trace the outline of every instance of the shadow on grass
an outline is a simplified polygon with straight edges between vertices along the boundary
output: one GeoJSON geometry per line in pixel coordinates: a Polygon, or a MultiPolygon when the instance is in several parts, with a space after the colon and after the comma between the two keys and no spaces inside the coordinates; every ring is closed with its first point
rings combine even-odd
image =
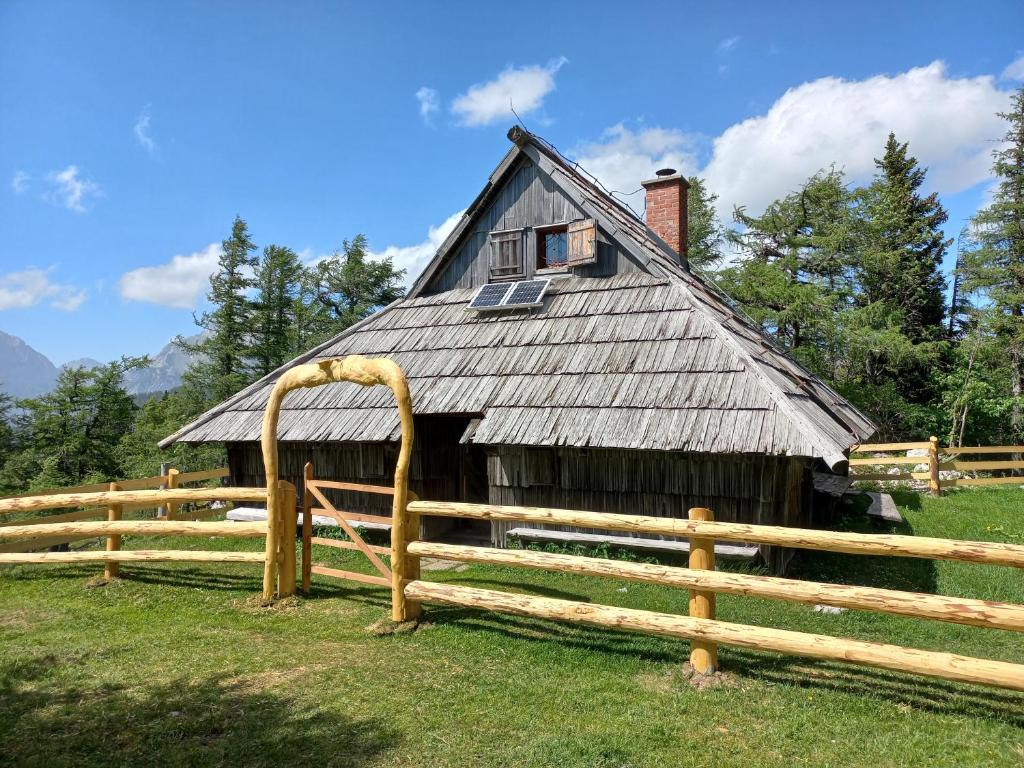
{"type": "MultiPolygon", "coordinates": [[[[1024,694],[871,668],[721,646],[722,671],[731,672],[743,680],[801,689],[851,695],[921,711],[957,717],[970,717],[996,720],[1024,728],[1024,694]]],[[[429,621],[436,625],[451,624],[475,631],[491,632],[515,640],[557,645],[562,648],[587,651],[602,655],[646,660],[671,664],[681,664],[689,659],[689,642],[579,625],[571,625],[459,607],[430,606],[429,621]]]]}
{"type": "MultiPolygon", "coordinates": [[[[933,560],[907,557],[867,556],[812,550],[797,550],[786,575],[797,579],[935,594],[938,588],[936,567],[933,560]]],[[[879,533],[910,536],[914,535],[913,526],[905,519],[898,523],[878,522],[855,509],[849,509],[835,522],[834,530],[861,533],[879,533]]],[[[920,509],[920,495],[913,491],[905,490],[892,493],[898,504],[915,509],[920,509]]]]}
{"type": "Polygon", "coordinates": [[[304,765],[353,767],[367,764],[398,743],[400,734],[378,719],[349,717],[285,695],[287,676],[229,678],[221,675],[198,680],[182,679],[135,687],[81,687],[60,678],[62,661],[46,656],[0,668],[0,753],[6,766],[115,766],[119,765],[230,766],[304,765]]]}
{"type": "Polygon", "coordinates": [[[920,711],[959,717],[980,717],[1002,721],[1019,728],[1024,726],[1024,694],[998,689],[864,667],[845,665],[806,658],[760,653],[744,649],[723,649],[723,668],[749,679],[813,691],[827,691],[873,699],[920,711]]]}

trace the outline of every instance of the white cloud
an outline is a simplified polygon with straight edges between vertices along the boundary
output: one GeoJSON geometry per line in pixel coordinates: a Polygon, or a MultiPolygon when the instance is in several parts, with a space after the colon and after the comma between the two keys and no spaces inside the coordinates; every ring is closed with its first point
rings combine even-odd
{"type": "Polygon", "coordinates": [[[371,256],[378,259],[386,257],[391,259],[395,267],[406,270],[405,282],[407,286],[412,284],[441,245],[462,218],[464,211],[458,211],[450,216],[438,226],[429,227],[427,237],[423,242],[409,246],[402,246],[390,245],[380,252],[371,252],[371,256]]]}
{"type": "Polygon", "coordinates": [[[81,213],[86,211],[86,205],[90,199],[101,195],[102,191],[97,183],[79,176],[79,168],[75,165],[69,165],[64,170],[51,172],[48,177],[52,187],[46,198],[55,204],[62,205],[70,210],[81,213]]]}
{"type": "Polygon", "coordinates": [[[739,42],[741,38],[737,35],[721,40],[718,46],[718,51],[724,53],[733,49],[739,42]]]}
{"type": "Polygon", "coordinates": [[[151,120],[149,105],[137,117],[133,127],[133,132],[137,141],[148,153],[152,154],[156,148],[155,142],[149,133],[151,120]]]}
{"type": "Polygon", "coordinates": [[[555,75],[568,60],[564,57],[560,57],[543,66],[537,65],[518,67],[509,66],[493,80],[471,86],[466,93],[456,97],[451,106],[452,111],[458,118],[463,126],[480,126],[514,116],[512,109],[521,116],[541,108],[546,95],[555,89],[555,75]]]}
{"type": "Polygon", "coordinates": [[[894,131],[899,141],[909,141],[911,151],[928,170],[928,189],[953,194],[980,182],[989,176],[991,141],[1004,131],[996,112],[1006,110],[1010,93],[997,89],[994,77],[950,78],[942,62],[938,62],[895,75],[882,75],[855,82],[829,76],[787,90],[766,113],[731,126],[714,141],[712,158],[703,173],[711,190],[719,195],[718,210],[724,219],[729,219],[734,205],[743,204],[758,213],[772,200],[795,189],[813,173],[834,163],[846,171],[851,181],[863,182],[875,173],[873,159],[881,154],[888,131],[894,131]]]}
{"type": "Polygon", "coordinates": [[[598,178],[607,189],[618,192],[615,197],[625,202],[637,212],[642,214],[644,207],[644,194],[639,182],[653,177],[656,170],[669,167],[687,175],[694,173],[698,166],[694,138],[681,131],[655,127],[632,131],[620,123],[606,130],[600,141],[582,145],[576,148],[574,153],[580,165],[598,178]]]}
{"type": "Polygon", "coordinates": [[[30,268],[25,270],[0,275],[0,310],[27,308],[31,307],[42,301],[49,301],[50,306],[66,311],[73,311],[79,307],[86,298],[86,291],[73,286],[51,282],[48,271],[36,268],[30,268]]]}
{"type": "Polygon", "coordinates": [[[187,255],[176,255],[167,263],[155,266],[142,267],[122,274],[119,285],[122,298],[131,301],[147,302],[179,309],[193,309],[208,289],[210,277],[217,269],[222,250],[220,243],[212,243],[203,249],[187,255]]]}
{"type": "Polygon", "coordinates": [[[1024,81],[1024,54],[1022,54],[1005,68],[1001,75],[1001,79],[1011,81],[1024,81]]]}
{"type": "Polygon", "coordinates": [[[22,194],[28,187],[31,177],[28,173],[27,173],[18,169],[13,176],[11,182],[11,189],[16,194],[22,194]]]}
{"type": "Polygon", "coordinates": [[[415,96],[419,104],[420,115],[429,126],[432,122],[432,115],[439,110],[439,100],[438,93],[435,89],[425,86],[417,90],[415,96]]]}

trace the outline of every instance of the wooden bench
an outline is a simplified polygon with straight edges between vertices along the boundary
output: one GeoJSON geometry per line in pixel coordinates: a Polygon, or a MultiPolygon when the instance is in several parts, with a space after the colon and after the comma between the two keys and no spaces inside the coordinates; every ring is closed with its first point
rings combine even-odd
{"type": "MultiPolygon", "coordinates": [[[[265,509],[253,507],[237,507],[227,513],[227,520],[237,522],[259,522],[266,521],[267,514],[265,509]]],[[[389,532],[392,526],[389,518],[382,517],[382,522],[366,522],[359,520],[346,520],[352,527],[372,531],[389,532]]],[[[340,527],[337,521],[332,517],[313,514],[311,523],[316,526],[340,527]]],[[[300,529],[303,521],[303,513],[299,513],[297,517],[297,524],[300,529]]]]}
{"type": "MultiPolygon", "coordinates": [[[[689,541],[676,541],[604,534],[592,534],[520,527],[509,530],[505,535],[533,541],[590,546],[606,545],[647,551],[680,554],[689,554],[689,541]]],[[[714,546],[716,555],[727,559],[752,560],[758,555],[758,547],[754,545],[728,543],[719,543],[714,546]]]]}

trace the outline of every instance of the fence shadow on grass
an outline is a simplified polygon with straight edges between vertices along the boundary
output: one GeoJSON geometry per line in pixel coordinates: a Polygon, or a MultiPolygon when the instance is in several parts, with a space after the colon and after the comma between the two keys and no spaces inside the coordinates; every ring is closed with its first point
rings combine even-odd
{"type": "Polygon", "coordinates": [[[992,688],[858,666],[843,665],[819,660],[757,652],[739,648],[723,648],[721,652],[722,668],[748,679],[778,685],[787,685],[811,691],[829,691],[866,698],[932,713],[957,717],[972,717],[999,720],[1019,728],[1024,726],[1024,694],[992,688]]]}
{"type": "Polygon", "coordinates": [[[66,660],[45,656],[0,668],[0,749],[4,765],[89,766],[167,765],[183,766],[232,765],[344,766],[352,768],[370,763],[399,742],[399,733],[379,719],[351,717],[287,696],[287,673],[232,678],[227,675],[153,683],[131,688],[112,686],[87,687],[68,682],[59,676],[66,660]]]}
{"type": "MultiPolygon", "coordinates": [[[[856,555],[814,550],[797,550],[785,576],[805,580],[935,594],[938,590],[936,561],[920,558],[856,555]]],[[[834,527],[838,530],[859,533],[879,533],[912,536],[915,531],[906,519],[899,523],[879,523],[870,519],[860,510],[852,509],[842,516],[834,527]]],[[[893,493],[899,505],[920,509],[920,496],[917,492],[905,490],[893,493]]]]}

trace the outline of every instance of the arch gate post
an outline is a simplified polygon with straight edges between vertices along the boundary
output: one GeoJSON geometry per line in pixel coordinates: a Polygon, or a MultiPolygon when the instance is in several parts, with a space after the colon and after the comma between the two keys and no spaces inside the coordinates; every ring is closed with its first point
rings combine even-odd
{"type": "Polygon", "coordinates": [[[407,544],[418,536],[418,513],[408,511],[408,473],[414,438],[412,403],[405,375],[395,362],[382,358],[371,359],[357,355],[343,358],[299,365],[284,372],[276,382],[270,394],[262,422],[261,441],[267,485],[267,510],[268,514],[262,597],[268,601],[275,597],[279,575],[277,554],[281,549],[283,502],[279,481],[277,432],[281,406],[287,393],[295,389],[315,387],[335,382],[351,382],[365,386],[384,385],[391,389],[398,409],[401,427],[401,445],[395,469],[391,536],[392,620],[399,622],[415,619],[420,615],[420,604],[406,599],[403,592],[405,583],[419,577],[419,559],[407,552],[407,544]]]}

